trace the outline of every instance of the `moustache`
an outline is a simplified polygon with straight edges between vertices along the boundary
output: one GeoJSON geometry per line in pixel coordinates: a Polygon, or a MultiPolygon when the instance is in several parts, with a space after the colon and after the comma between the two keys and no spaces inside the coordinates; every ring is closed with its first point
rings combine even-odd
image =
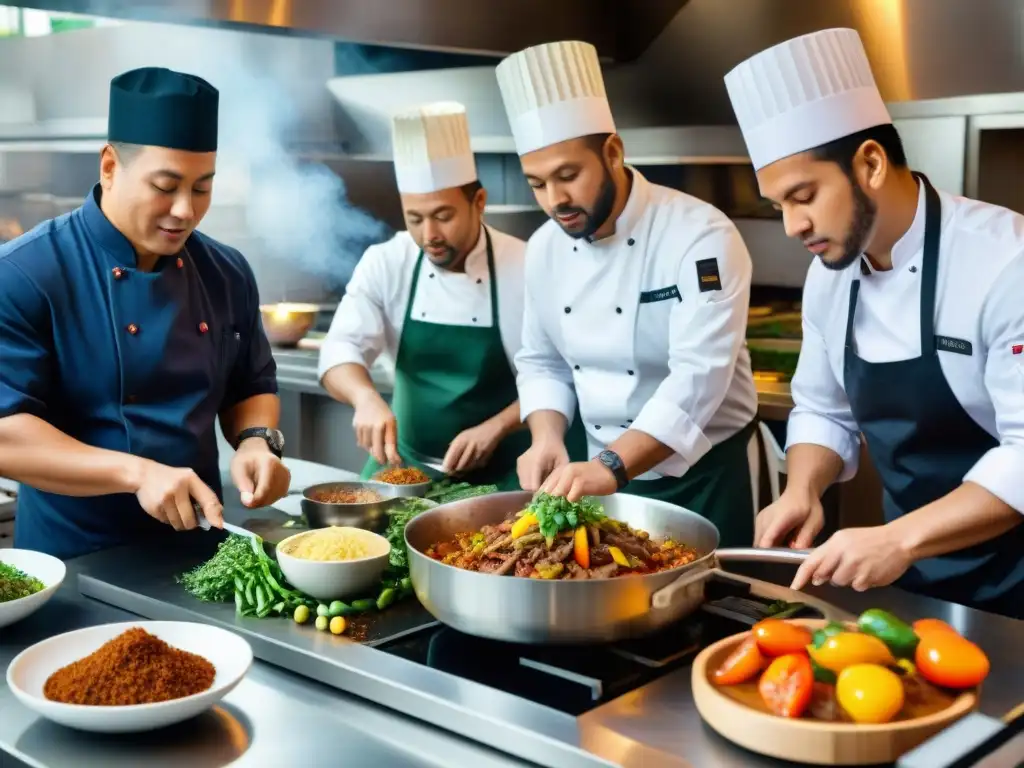
{"type": "Polygon", "coordinates": [[[570,216],[576,214],[581,214],[585,216],[588,214],[585,209],[581,207],[568,205],[559,205],[554,208],[553,211],[556,215],[565,216],[570,216]]]}

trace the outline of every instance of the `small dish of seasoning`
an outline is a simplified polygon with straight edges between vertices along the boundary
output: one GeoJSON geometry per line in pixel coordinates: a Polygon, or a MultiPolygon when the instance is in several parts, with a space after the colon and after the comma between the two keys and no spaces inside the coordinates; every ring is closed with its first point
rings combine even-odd
{"type": "Polygon", "coordinates": [[[371,478],[374,482],[381,483],[390,487],[396,495],[405,497],[416,496],[423,496],[428,490],[432,482],[432,478],[421,470],[415,467],[386,467],[375,473],[371,478]]]}
{"type": "Polygon", "coordinates": [[[147,731],[188,720],[213,706],[237,686],[252,665],[253,653],[248,643],[236,633],[199,623],[142,621],[88,627],[46,639],[24,650],[8,665],[7,684],[18,700],[44,718],[77,730],[107,733],[123,733],[147,731]]]}

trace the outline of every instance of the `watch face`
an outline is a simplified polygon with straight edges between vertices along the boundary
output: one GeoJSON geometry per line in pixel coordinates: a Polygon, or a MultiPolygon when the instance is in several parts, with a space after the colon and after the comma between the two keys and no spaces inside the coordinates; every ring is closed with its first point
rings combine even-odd
{"type": "Polygon", "coordinates": [[[284,449],[284,438],[283,434],[280,430],[272,429],[267,429],[267,437],[273,448],[279,451],[284,449]]]}

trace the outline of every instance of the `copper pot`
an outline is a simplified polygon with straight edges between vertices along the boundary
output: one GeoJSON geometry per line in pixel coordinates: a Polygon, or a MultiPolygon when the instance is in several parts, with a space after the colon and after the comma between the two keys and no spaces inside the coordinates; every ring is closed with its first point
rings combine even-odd
{"type": "Polygon", "coordinates": [[[278,346],[294,346],[306,336],[315,323],[319,312],[319,307],[313,304],[283,303],[264,305],[260,306],[264,330],[271,344],[278,346]]]}

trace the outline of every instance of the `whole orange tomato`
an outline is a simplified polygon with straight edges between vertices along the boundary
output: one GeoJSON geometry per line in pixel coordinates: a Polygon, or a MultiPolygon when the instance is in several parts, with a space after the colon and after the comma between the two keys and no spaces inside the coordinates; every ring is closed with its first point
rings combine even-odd
{"type": "Polygon", "coordinates": [[[805,627],[782,620],[776,619],[764,619],[753,626],[752,632],[762,653],[772,657],[805,651],[806,647],[812,643],[812,633],[805,627]]]}
{"type": "Polygon", "coordinates": [[[954,689],[964,689],[973,687],[981,683],[989,675],[990,663],[984,652],[974,644],[954,631],[939,631],[924,632],[915,653],[915,664],[919,673],[928,681],[939,686],[954,689]]]}

